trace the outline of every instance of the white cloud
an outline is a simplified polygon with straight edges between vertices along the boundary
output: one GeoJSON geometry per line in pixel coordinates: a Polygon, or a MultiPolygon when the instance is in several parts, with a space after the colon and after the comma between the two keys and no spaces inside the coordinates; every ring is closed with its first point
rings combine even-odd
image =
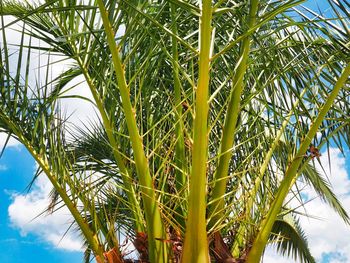
{"type": "Polygon", "coordinates": [[[267,249],[262,262],[265,263],[296,263],[293,259],[289,258],[283,257],[276,253],[272,248],[269,248],[267,249]]]}
{"type": "Polygon", "coordinates": [[[82,242],[77,232],[70,231],[64,236],[72,221],[72,217],[67,208],[60,209],[52,214],[48,214],[38,215],[48,207],[49,201],[48,196],[51,190],[51,185],[45,175],[38,176],[38,178],[30,193],[26,195],[17,194],[13,195],[13,201],[8,210],[10,221],[13,227],[18,228],[22,236],[24,236],[30,233],[37,235],[40,239],[53,245],[54,247],[71,251],[82,251],[82,242]]]}
{"type": "MultiPolygon", "coordinates": [[[[0,152],[4,146],[7,139],[7,134],[6,134],[2,132],[0,132],[0,152]]],[[[19,142],[13,138],[10,138],[8,142],[6,147],[18,147],[20,144],[20,142],[19,142]]]]}
{"type": "MultiPolygon", "coordinates": [[[[305,206],[310,215],[316,216],[322,218],[320,220],[302,217],[301,222],[310,241],[311,253],[319,260],[322,258],[323,254],[333,254],[347,259],[342,262],[350,262],[350,245],[349,241],[350,233],[350,229],[330,207],[325,205],[319,198],[305,205],[305,206]]],[[[328,175],[335,193],[348,213],[350,213],[349,206],[350,208],[350,181],[345,164],[345,158],[343,157],[338,149],[330,148],[331,174],[328,175]]],[[[325,152],[321,158],[321,162],[326,172],[329,173],[329,167],[327,154],[325,152]]],[[[317,195],[311,189],[307,189],[306,192],[310,198],[317,195]]]]}
{"type": "MultiPolygon", "coordinates": [[[[46,78],[48,59],[50,55],[49,65],[49,75],[51,79],[57,78],[61,73],[70,68],[74,61],[64,57],[50,54],[47,51],[31,50],[29,85],[34,89],[38,83],[42,86],[45,84],[46,78]]],[[[60,100],[62,111],[66,116],[70,116],[69,121],[75,125],[82,127],[82,124],[87,124],[87,120],[97,120],[97,115],[92,104],[88,101],[77,98],[65,98],[60,100]]],[[[20,44],[21,36],[22,24],[17,23],[6,29],[6,32],[7,41],[11,50],[10,65],[11,70],[15,72],[17,67],[18,59],[18,48],[15,46],[20,44]]],[[[82,77],[78,77],[71,81],[65,88],[65,90],[71,89],[67,92],[63,94],[66,96],[71,96],[78,95],[92,100],[92,96],[90,90],[86,83],[82,77]]],[[[33,46],[46,46],[45,42],[34,38],[30,39],[33,46]]],[[[5,24],[13,22],[14,18],[9,16],[5,17],[5,24]]],[[[27,35],[24,40],[27,45],[29,44],[29,38],[27,35]]],[[[23,58],[26,58],[27,54],[27,50],[25,48],[23,58]]],[[[22,67],[23,75],[26,67],[23,63],[22,67]]],[[[4,141],[0,133],[0,145],[4,141]]],[[[41,3],[37,0],[32,0],[31,3],[41,3]]],[[[2,40],[2,36],[0,33],[0,44],[2,40]]]]}
{"type": "MultiPolygon", "coordinates": [[[[320,219],[300,217],[300,222],[308,238],[310,249],[317,262],[350,262],[350,229],[334,211],[319,198],[317,198],[312,201],[305,204],[305,208],[309,215],[320,219]],[[327,261],[322,261],[327,257],[327,261]]],[[[323,153],[320,159],[323,166],[330,180],[333,190],[346,210],[350,215],[350,181],[346,166],[346,159],[342,156],[340,151],[335,148],[330,148],[331,174],[329,174],[329,170],[328,157],[326,152],[323,153]]],[[[287,262],[296,262],[292,259],[283,258],[279,256],[269,247],[264,258],[264,262],[268,263],[287,262]]],[[[311,188],[306,188],[304,193],[311,199],[318,196],[311,188]]],[[[319,171],[322,171],[319,165],[318,166],[319,171]]],[[[300,212],[304,212],[302,207],[300,212]]]]}
{"type": "MultiPolygon", "coordinates": [[[[93,104],[89,101],[78,98],[65,98],[60,100],[60,103],[62,108],[62,112],[68,117],[69,117],[68,122],[81,127],[84,125],[82,124],[88,125],[88,121],[97,120],[97,112],[93,104]]],[[[71,87],[75,87],[64,94],[64,96],[73,96],[77,95],[82,96],[93,101],[93,98],[89,88],[85,82],[84,82],[82,77],[78,77],[71,82],[66,89],[67,91],[71,87]]]]}

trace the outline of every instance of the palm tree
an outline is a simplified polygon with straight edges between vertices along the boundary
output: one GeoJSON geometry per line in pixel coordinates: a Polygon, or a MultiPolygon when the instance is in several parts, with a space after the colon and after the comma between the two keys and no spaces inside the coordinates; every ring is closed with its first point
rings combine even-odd
{"type": "Polygon", "coordinates": [[[132,240],[142,262],[259,262],[267,245],[273,243],[281,254],[294,256],[305,262],[315,262],[309,250],[306,237],[298,221],[298,213],[287,201],[289,192],[302,203],[300,185],[308,184],[349,224],[350,219],[332,191],[329,184],[315,168],[321,147],[349,145],[349,25],[349,1],[328,0],[332,14],[324,16],[302,5],[304,1],[295,0],[277,1],[193,1],[48,0],[41,3],[10,0],[0,3],[1,25],[0,82],[0,130],[22,142],[40,166],[37,175],[46,174],[53,186],[52,201],[48,211],[54,211],[65,205],[85,240],[85,262],[94,256],[97,262],[128,262],[120,246],[121,236],[132,240]],[[82,129],[70,124],[60,109],[60,102],[68,97],[65,92],[71,81],[82,76],[93,97],[91,101],[99,114],[99,121],[82,129]],[[43,83],[31,83],[30,76],[33,65],[33,51],[43,51],[47,60],[43,83]],[[55,78],[50,78],[51,56],[69,62],[70,67],[55,78]],[[6,30],[12,26],[20,27],[21,38],[16,48],[8,44],[6,30]],[[9,21],[7,15],[16,18],[9,21]]]}

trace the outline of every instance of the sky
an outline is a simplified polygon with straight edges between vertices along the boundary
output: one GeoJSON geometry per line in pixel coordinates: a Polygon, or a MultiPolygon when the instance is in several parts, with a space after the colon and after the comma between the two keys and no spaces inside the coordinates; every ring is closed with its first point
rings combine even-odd
{"type": "MultiPolygon", "coordinates": [[[[30,182],[35,170],[35,163],[29,154],[22,146],[13,144],[5,152],[3,156],[0,160],[0,253],[0,262],[5,263],[10,263],[47,262],[49,259],[51,263],[66,262],[81,262],[80,242],[71,244],[71,247],[61,245],[72,241],[65,239],[59,242],[64,233],[68,219],[68,217],[63,214],[52,216],[43,216],[37,219],[33,218],[42,211],[47,200],[47,189],[51,186],[44,180],[39,180],[33,188],[28,194],[27,186],[30,182]]],[[[78,238],[73,241],[77,242],[78,238]]]]}
{"type": "MultiPolygon", "coordinates": [[[[66,209],[62,209],[52,215],[44,214],[36,217],[47,208],[49,194],[51,187],[46,177],[40,176],[31,189],[27,189],[36,168],[35,162],[26,150],[14,140],[11,140],[0,161],[0,263],[48,262],[82,262],[82,256],[81,239],[72,231],[63,236],[71,221],[71,217],[66,209]]],[[[350,227],[346,226],[332,210],[320,200],[312,190],[307,188],[304,193],[307,199],[317,198],[305,205],[310,215],[318,217],[318,219],[308,219],[301,216],[301,223],[308,238],[312,254],[316,257],[317,262],[326,263],[350,262],[350,227]]],[[[335,148],[331,148],[331,171],[328,175],[334,190],[346,209],[350,214],[350,155],[347,151],[345,157],[335,148]]],[[[77,124],[84,122],[88,117],[96,116],[94,109],[85,102],[71,99],[61,103],[67,111],[67,115],[72,114],[70,120],[77,124]]],[[[292,259],[282,258],[274,253],[273,249],[268,248],[263,262],[270,263],[289,263],[296,262],[292,259]]],[[[89,94],[88,87],[81,85],[70,92],[76,94],[89,94]]],[[[321,160],[325,170],[329,172],[327,156],[323,151],[321,160]]],[[[0,147],[7,137],[0,133],[0,147]]],[[[57,65],[61,70],[65,65],[57,65]]]]}
{"type": "MultiPolygon", "coordinates": [[[[313,200],[305,205],[305,209],[312,218],[300,217],[300,222],[308,238],[309,244],[312,254],[318,262],[325,263],[331,263],[350,262],[350,227],[346,225],[334,211],[319,198],[311,188],[304,188],[303,195],[306,200],[313,200]]],[[[327,152],[323,151],[320,159],[323,166],[331,183],[333,190],[348,213],[350,213],[350,155],[348,149],[345,153],[344,157],[337,148],[330,148],[331,171],[329,166],[327,152]]],[[[279,263],[296,262],[291,259],[283,259],[279,257],[270,249],[268,249],[264,262],[269,263],[279,263]]],[[[322,171],[319,165],[316,165],[319,171],[322,171]]],[[[303,208],[298,210],[303,213],[303,208]]],[[[297,206],[297,202],[291,205],[297,206]]]]}

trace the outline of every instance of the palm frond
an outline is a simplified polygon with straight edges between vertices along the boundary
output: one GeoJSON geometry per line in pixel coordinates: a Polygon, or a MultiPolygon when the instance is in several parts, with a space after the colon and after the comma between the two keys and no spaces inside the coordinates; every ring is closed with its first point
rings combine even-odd
{"type": "Polygon", "coordinates": [[[321,199],[326,203],[331,206],[338,215],[343,219],[345,223],[349,224],[350,222],[349,216],[347,212],[342,205],[332,190],[331,187],[327,181],[317,170],[313,165],[309,164],[305,164],[302,173],[305,180],[316,192],[321,199]]]}
{"type": "Polygon", "coordinates": [[[286,218],[276,220],[273,227],[269,240],[271,243],[270,245],[277,250],[277,251],[284,256],[291,257],[294,261],[300,260],[300,262],[311,263],[316,262],[311,254],[307,240],[306,236],[301,227],[298,220],[291,216],[287,216],[286,218]]]}

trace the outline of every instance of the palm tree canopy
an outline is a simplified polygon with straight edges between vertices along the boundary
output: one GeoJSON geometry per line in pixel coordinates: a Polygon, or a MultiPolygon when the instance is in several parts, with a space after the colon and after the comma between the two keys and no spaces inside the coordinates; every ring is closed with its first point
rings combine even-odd
{"type": "Polygon", "coordinates": [[[0,3],[0,130],[20,141],[29,151],[39,165],[38,175],[44,172],[53,185],[52,202],[48,210],[53,211],[64,205],[68,207],[86,243],[85,259],[88,263],[92,254],[98,262],[127,262],[120,248],[120,235],[130,237],[141,260],[153,262],[259,262],[266,245],[271,244],[283,255],[292,256],[304,262],[316,262],[309,251],[307,239],[299,223],[297,211],[286,202],[288,192],[303,203],[301,185],[310,185],[341,217],[348,224],[350,219],[327,181],[315,167],[322,149],[335,145],[342,150],[349,145],[350,14],[348,1],[327,0],[331,14],[318,13],[300,0],[273,1],[189,1],[54,0],[30,3],[26,1],[7,0],[0,3]],[[92,95],[92,100],[84,95],[74,97],[88,101],[94,105],[99,118],[79,128],[68,120],[60,106],[73,82],[80,78],[92,95]],[[22,36],[14,46],[7,40],[10,27],[16,27],[22,36]],[[31,80],[32,67],[45,68],[38,82],[31,80]],[[66,69],[58,74],[51,75],[57,61],[67,63],[66,69]],[[35,54],[38,50],[47,61],[45,65],[36,65],[35,54]]]}

